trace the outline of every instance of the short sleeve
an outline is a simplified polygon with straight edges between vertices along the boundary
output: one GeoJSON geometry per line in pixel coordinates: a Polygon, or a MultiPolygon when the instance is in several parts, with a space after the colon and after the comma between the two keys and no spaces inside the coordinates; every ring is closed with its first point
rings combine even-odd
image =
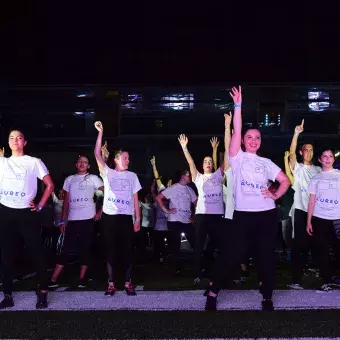
{"type": "Polygon", "coordinates": [[[92,175],[92,178],[91,178],[94,185],[95,190],[97,190],[104,185],[102,180],[97,176],[96,175],[92,175]]]}
{"type": "Polygon", "coordinates": [[[301,167],[300,163],[296,162],[294,169],[292,168],[290,163],[289,162],[290,171],[291,169],[293,175],[295,175],[300,171],[301,167]]]}
{"type": "Polygon", "coordinates": [[[142,188],[140,184],[139,180],[136,174],[134,174],[135,180],[134,178],[133,189],[133,194],[137,193],[142,188]]]}
{"type": "Polygon", "coordinates": [[[311,179],[308,185],[307,191],[309,195],[310,194],[316,195],[317,189],[317,181],[315,179],[311,179]]]}
{"type": "Polygon", "coordinates": [[[168,188],[163,191],[162,192],[162,196],[163,194],[166,199],[170,199],[172,196],[173,191],[172,187],[170,187],[168,188]]]}
{"type": "Polygon", "coordinates": [[[269,168],[268,179],[269,179],[274,182],[275,182],[277,175],[282,171],[280,167],[278,167],[275,163],[270,160],[269,161],[269,168]]]}
{"type": "Polygon", "coordinates": [[[45,176],[49,174],[49,171],[48,171],[46,166],[45,165],[41,160],[42,159],[37,159],[36,164],[35,162],[36,175],[41,181],[45,176]]]}
{"type": "Polygon", "coordinates": [[[161,186],[157,189],[158,191],[159,194],[160,192],[165,190],[166,189],[164,185],[162,183],[161,186]]]}
{"type": "Polygon", "coordinates": [[[107,177],[108,173],[108,171],[111,169],[107,166],[106,162],[103,167],[104,171],[104,173],[100,172],[100,176],[103,178],[107,177]]]}
{"type": "Polygon", "coordinates": [[[197,199],[197,195],[195,194],[194,190],[189,187],[188,187],[190,194],[191,198],[191,202],[194,203],[197,199]]]}
{"type": "Polygon", "coordinates": [[[200,180],[202,176],[202,174],[201,173],[197,171],[196,177],[194,181],[193,182],[197,185],[200,180]]]}
{"type": "Polygon", "coordinates": [[[222,182],[223,182],[223,176],[221,172],[221,169],[219,168],[214,172],[214,176],[219,180],[222,182]]]}
{"type": "Polygon", "coordinates": [[[70,186],[71,180],[71,176],[70,176],[66,178],[64,182],[63,189],[64,190],[68,192],[70,192],[70,186]]]}

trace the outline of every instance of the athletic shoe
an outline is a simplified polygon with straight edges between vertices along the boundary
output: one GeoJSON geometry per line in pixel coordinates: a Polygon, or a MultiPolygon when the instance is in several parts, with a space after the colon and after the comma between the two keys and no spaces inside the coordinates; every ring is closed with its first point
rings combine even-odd
{"type": "Polygon", "coordinates": [[[215,311],[217,310],[216,305],[216,297],[210,296],[208,294],[205,307],[206,312],[207,311],[215,311]]]}
{"type": "Polygon", "coordinates": [[[86,279],[79,279],[78,283],[77,287],[78,285],[78,288],[85,288],[87,287],[87,283],[86,279]]]}
{"type": "Polygon", "coordinates": [[[290,284],[286,286],[294,290],[304,290],[304,289],[300,284],[296,284],[292,283],[294,284],[290,284]]]}
{"type": "Polygon", "coordinates": [[[14,305],[13,297],[10,295],[6,294],[5,293],[4,298],[0,303],[0,309],[3,309],[13,307],[14,305]]]}
{"type": "Polygon", "coordinates": [[[332,291],[332,289],[330,285],[329,284],[326,284],[322,285],[319,289],[318,287],[317,292],[327,292],[332,291]]]}
{"type": "Polygon", "coordinates": [[[113,296],[115,294],[116,290],[115,285],[113,284],[109,284],[109,285],[106,292],[105,293],[106,296],[113,296]]]}
{"type": "Polygon", "coordinates": [[[271,299],[263,299],[262,302],[262,310],[265,311],[270,312],[274,310],[273,303],[271,299]]]}
{"type": "Polygon", "coordinates": [[[125,284],[124,289],[127,295],[131,296],[135,296],[137,295],[133,286],[131,282],[126,286],[125,284]]]}
{"type": "Polygon", "coordinates": [[[36,310],[37,309],[46,309],[48,307],[47,300],[47,292],[45,293],[39,292],[37,296],[36,310]]]}
{"type": "Polygon", "coordinates": [[[49,280],[48,284],[48,288],[58,288],[59,286],[57,282],[52,280],[49,280]]]}

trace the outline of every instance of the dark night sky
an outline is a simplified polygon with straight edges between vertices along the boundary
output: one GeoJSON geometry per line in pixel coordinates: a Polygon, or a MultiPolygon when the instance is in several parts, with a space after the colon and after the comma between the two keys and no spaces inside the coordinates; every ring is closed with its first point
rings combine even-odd
{"type": "Polygon", "coordinates": [[[135,8],[132,4],[125,9],[101,8],[43,8],[22,7],[12,8],[11,12],[5,13],[0,34],[2,45],[0,70],[2,83],[51,84],[81,83],[180,84],[204,84],[217,82],[248,81],[260,82],[265,81],[340,81],[340,48],[338,44],[340,33],[336,11],[330,8],[312,7],[310,2],[304,1],[297,7],[285,8],[277,4],[272,8],[257,4],[246,5],[242,3],[231,6],[192,8],[170,3],[161,8],[135,8]]]}

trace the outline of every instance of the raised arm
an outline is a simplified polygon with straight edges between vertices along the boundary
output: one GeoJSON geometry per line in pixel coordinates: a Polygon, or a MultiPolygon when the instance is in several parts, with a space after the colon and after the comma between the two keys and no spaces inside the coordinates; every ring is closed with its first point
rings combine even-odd
{"type": "Polygon", "coordinates": [[[219,143],[217,137],[213,137],[210,141],[212,148],[212,157],[214,166],[214,170],[216,171],[218,167],[217,154],[219,143]]]}
{"type": "Polygon", "coordinates": [[[94,125],[98,132],[98,134],[94,151],[94,155],[96,159],[100,173],[104,173],[105,162],[102,156],[101,150],[102,146],[103,130],[103,126],[101,122],[100,121],[96,121],[94,125]]]}
{"type": "Polygon", "coordinates": [[[232,157],[236,156],[239,151],[241,147],[241,143],[242,123],[241,109],[242,103],[242,99],[241,86],[239,86],[239,88],[234,87],[232,88],[232,92],[230,94],[233,99],[234,103],[234,109],[233,130],[233,134],[231,138],[231,141],[229,151],[229,156],[232,157]]]}
{"type": "Polygon", "coordinates": [[[289,163],[292,169],[294,170],[296,163],[297,159],[296,152],[299,134],[303,132],[304,128],[304,120],[303,118],[301,125],[296,126],[295,129],[295,130],[290,147],[290,150],[289,163]]]}
{"type": "Polygon", "coordinates": [[[232,113],[230,112],[228,116],[228,114],[224,114],[225,122],[225,131],[224,140],[225,146],[224,165],[224,171],[226,171],[230,168],[229,157],[229,151],[231,139],[231,133],[230,128],[232,117],[232,113]]]}
{"type": "Polygon", "coordinates": [[[289,151],[285,151],[284,160],[285,172],[290,181],[292,187],[294,184],[294,177],[291,171],[289,164],[289,159],[290,153],[289,151]]]}
{"type": "Polygon", "coordinates": [[[197,174],[197,170],[194,162],[187,148],[188,140],[188,138],[183,134],[181,134],[178,139],[179,142],[181,146],[190,169],[191,177],[192,175],[192,180],[195,181],[197,174]]]}
{"type": "Polygon", "coordinates": [[[156,181],[157,187],[159,189],[164,186],[161,180],[158,170],[156,166],[156,160],[154,155],[153,157],[150,161],[152,166],[154,177],[156,181]]]}

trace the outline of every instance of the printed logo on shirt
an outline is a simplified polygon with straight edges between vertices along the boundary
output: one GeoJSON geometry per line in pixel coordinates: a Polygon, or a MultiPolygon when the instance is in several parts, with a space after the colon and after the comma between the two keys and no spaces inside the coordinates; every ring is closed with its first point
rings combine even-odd
{"type": "Polygon", "coordinates": [[[72,198],[71,200],[70,198],[70,203],[86,202],[88,202],[88,198],[72,198]]]}
{"type": "Polygon", "coordinates": [[[26,196],[25,189],[27,175],[27,171],[25,167],[16,165],[13,161],[9,161],[7,167],[4,172],[1,195],[14,202],[18,202],[26,196]]]}
{"type": "Polygon", "coordinates": [[[335,179],[330,179],[328,180],[321,180],[318,184],[318,196],[316,199],[316,203],[320,209],[325,210],[333,210],[339,202],[338,193],[338,181],[335,179]]]}
{"type": "Polygon", "coordinates": [[[265,167],[261,164],[252,159],[245,158],[243,163],[241,165],[241,194],[249,196],[257,196],[261,195],[261,188],[265,188],[265,184],[267,181],[265,167]]]}
{"type": "Polygon", "coordinates": [[[131,191],[131,185],[129,181],[125,179],[112,179],[110,182],[110,187],[113,192],[122,191],[131,191]]]}
{"type": "Polygon", "coordinates": [[[125,200],[120,198],[117,198],[109,197],[107,201],[108,206],[117,210],[120,212],[123,212],[127,210],[131,203],[129,200],[125,200]]]}
{"type": "Polygon", "coordinates": [[[222,187],[221,182],[213,178],[212,179],[208,179],[203,182],[203,190],[204,194],[202,196],[206,204],[217,204],[221,203],[222,193],[222,187]]]}

